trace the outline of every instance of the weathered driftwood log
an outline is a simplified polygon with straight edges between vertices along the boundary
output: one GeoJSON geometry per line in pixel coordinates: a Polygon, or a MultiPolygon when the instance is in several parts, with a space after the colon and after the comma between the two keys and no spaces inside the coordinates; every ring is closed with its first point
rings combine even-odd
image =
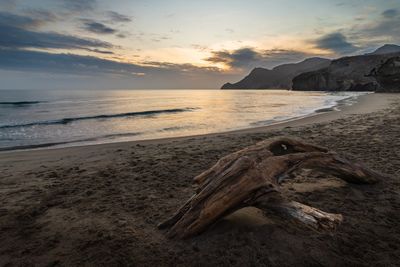
{"type": "Polygon", "coordinates": [[[295,219],[313,228],[320,229],[334,229],[342,220],[342,216],[338,214],[331,214],[300,203],[284,199],[279,192],[279,184],[285,179],[292,178],[299,169],[317,169],[323,172],[332,174],[348,182],[362,184],[376,182],[382,175],[358,163],[353,163],[325,148],[305,143],[296,139],[284,138],[267,140],[221,158],[213,167],[193,179],[198,185],[197,192],[170,218],[158,226],[162,229],[168,228],[167,236],[172,237],[183,238],[198,234],[204,230],[219,219],[243,207],[252,206],[265,210],[274,211],[281,215],[295,219]]]}

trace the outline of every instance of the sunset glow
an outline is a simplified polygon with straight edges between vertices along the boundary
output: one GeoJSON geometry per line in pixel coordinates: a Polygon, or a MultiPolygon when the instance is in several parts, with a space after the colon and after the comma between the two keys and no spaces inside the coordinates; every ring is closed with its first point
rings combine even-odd
{"type": "MultiPolygon", "coordinates": [[[[384,43],[395,43],[399,41],[398,29],[400,25],[399,2],[394,0],[374,1],[370,0],[336,1],[319,1],[315,0],[295,1],[230,1],[132,1],[122,0],[111,3],[104,0],[79,1],[57,0],[15,1],[0,1],[0,19],[2,40],[10,40],[0,44],[4,58],[11,51],[23,58],[35,58],[28,67],[22,62],[0,64],[0,77],[4,78],[2,85],[6,88],[26,87],[28,81],[12,82],[21,70],[29,76],[29,88],[45,86],[41,75],[50,69],[56,81],[58,75],[65,74],[76,76],[83,74],[73,66],[86,66],[82,79],[82,85],[88,75],[95,75],[91,85],[110,88],[155,88],[172,87],[171,79],[180,79],[184,88],[218,88],[223,81],[237,79],[256,67],[271,68],[283,63],[298,62],[306,58],[315,56],[331,58],[357,53],[361,54],[371,51],[384,43]],[[49,67],[49,62],[59,62],[50,58],[63,54],[71,59],[71,66],[49,67]],[[125,79],[113,80],[109,78],[116,75],[125,79]],[[94,62],[86,56],[105,61],[94,62]],[[191,83],[194,76],[197,84],[191,83]],[[186,78],[189,72],[191,79],[186,78]]],[[[62,88],[71,85],[64,81],[57,84],[62,88]]]]}

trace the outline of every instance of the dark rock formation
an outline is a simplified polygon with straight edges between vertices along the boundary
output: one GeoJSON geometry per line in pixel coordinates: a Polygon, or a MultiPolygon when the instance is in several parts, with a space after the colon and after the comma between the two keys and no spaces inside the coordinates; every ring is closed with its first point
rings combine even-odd
{"type": "Polygon", "coordinates": [[[331,61],[327,59],[319,58],[310,58],[298,63],[281,65],[272,69],[256,68],[252,70],[250,74],[240,81],[234,84],[228,83],[224,84],[222,89],[290,89],[302,91],[363,91],[400,92],[399,75],[399,68],[400,46],[391,44],[387,44],[366,55],[344,57],[331,61]]]}
{"type": "Polygon", "coordinates": [[[400,92],[400,56],[395,56],[397,57],[392,57],[387,60],[382,64],[375,70],[372,71],[371,75],[376,78],[376,79],[381,86],[381,90],[387,92],[400,92]]]}
{"type": "Polygon", "coordinates": [[[346,57],[335,60],[326,68],[315,71],[303,73],[294,78],[292,88],[294,90],[309,91],[386,91],[385,86],[371,74],[372,71],[377,69],[378,66],[393,56],[400,55],[400,53],[395,54],[371,54],[359,56],[346,57]]]}
{"type": "Polygon", "coordinates": [[[322,58],[310,58],[298,63],[288,64],[281,65],[276,67],[271,70],[263,68],[256,68],[251,71],[250,74],[240,81],[234,84],[228,83],[224,84],[221,89],[290,89],[292,84],[292,79],[297,75],[301,73],[306,72],[317,70],[326,67],[330,64],[330,60],[322,58]]]}

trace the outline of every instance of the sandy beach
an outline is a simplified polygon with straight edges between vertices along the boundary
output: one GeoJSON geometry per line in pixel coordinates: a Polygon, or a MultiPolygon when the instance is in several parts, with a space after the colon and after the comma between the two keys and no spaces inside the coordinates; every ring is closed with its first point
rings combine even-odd
{"type": "Polygon", "coordinates": [[[334,111],[274,125],[231,132],[188,137],[128,142],[76,147],[23,151],[0,152],[0,266],[247,266],[396,266],[400,260],[400,103],[400,94],[370,94],[362,96],[355,105],[341,107],[341,111],[334,111]],[[298,137],[312,143],[327,147],[351,159],[363,162],[370,167],[387,175],[388,179],[373,185],[351,185],[332,177],[311,172],[285,183],[283,187],[284,194],[294,200],[334,213],[342,213],[345,222],[333,233],[317,232],[290,221],[264,215],[256,208],[247,208],[229,216],[201,235],[187,240],[168,240],[156,225],[169,216],[194,193],[193,177],[212,166],[222,156],[268,138],[282,135],[298,137]]]}

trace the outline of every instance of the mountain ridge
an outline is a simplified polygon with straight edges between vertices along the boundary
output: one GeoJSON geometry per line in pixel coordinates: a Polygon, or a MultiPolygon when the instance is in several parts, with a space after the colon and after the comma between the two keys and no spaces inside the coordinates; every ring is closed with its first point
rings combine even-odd
{"type": "Polygon", "coordinates": [[[400,46],[393,44],[385,44],[372,52],[363,55],[347,56],[332,60],[318,57],[312,57],[296,63],[289,63],[276,66],[272,69],[268,69],[259,67],[253,69],[250,73],[237,83],[225,83],[220,89],[288,89],[310,91],[310,90],[331,91],[337,90],[372,91],[385,90],[380,84],[377,77],[371,74],[375,70],[382,64],[390,58],[400,54],[400,46]]]}
{"type": "Polygon", "coordinates": [[[386,44],[378,48],[374,51],[370,53],[366,54],[369,55],[380,55],[385,54],[396,53],[400,52],[400,47],[399,45],[391,44],[386,44]]]}
{"type": "Polygon", "coordinates": [[[271,69],[261,68],[262,67],[255,68],[246,76],[238,82],[233,84],[229,83],[224,84],[221,89],[266,89],[270,88],[279,89],[289,89],[291,86],[292,79],[297,75],[303,72],[311,71],[319,69],[329,65],[331,60],[323,58],[317,57],[311,57],[297,63],[290,63],[279,65],[271,69]]]}

